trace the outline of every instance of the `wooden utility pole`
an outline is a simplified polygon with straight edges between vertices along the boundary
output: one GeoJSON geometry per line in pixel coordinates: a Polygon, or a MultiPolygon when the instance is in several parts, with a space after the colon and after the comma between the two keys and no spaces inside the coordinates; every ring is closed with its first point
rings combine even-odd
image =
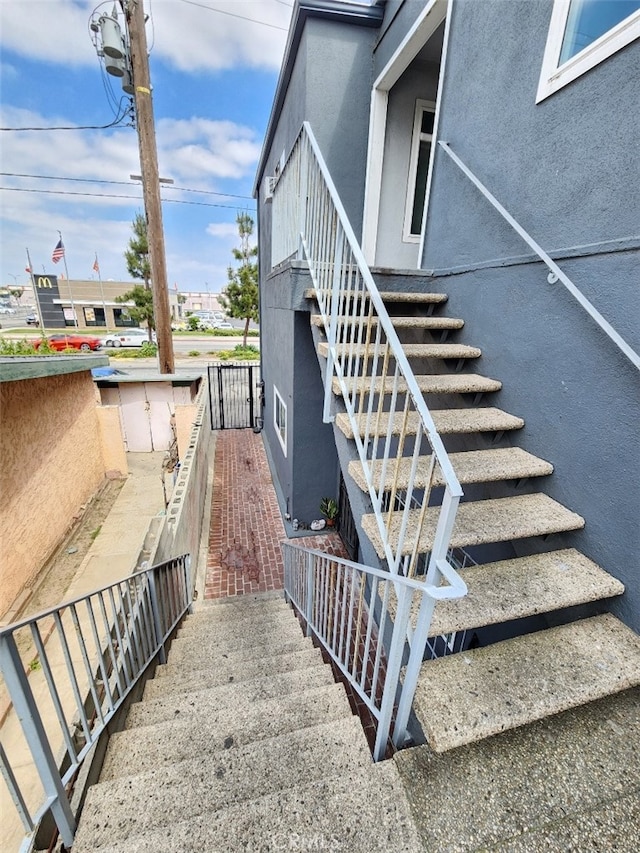
{"type": "Polygon", "coordinates": [[[154,118],[143,5],[143,0],[121,0],[126,17],[129,36],[139,150],[151,274],[160,373],[170,374],[175,372],[173,345],[170,315],[161,203],[154,118]]]}

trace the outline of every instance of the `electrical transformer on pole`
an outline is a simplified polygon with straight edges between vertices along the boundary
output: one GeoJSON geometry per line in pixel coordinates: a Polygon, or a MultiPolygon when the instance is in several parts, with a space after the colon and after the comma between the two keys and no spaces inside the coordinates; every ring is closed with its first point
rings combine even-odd
{"type": "Polygon", "coordinates": [[[111,15],[102,15],[96,24],[92,23],[91,29],[102,34],[101,54],[105,57],[106,72],[121,78],[124,91],[133,95],[134,99],[148,242],[160,373],[174,374],[175,368],[170,314],[156,140],[143,4],[143,0],[120,0],[127,27],[128,40],[121,36],[115,2],[111,15]]]}

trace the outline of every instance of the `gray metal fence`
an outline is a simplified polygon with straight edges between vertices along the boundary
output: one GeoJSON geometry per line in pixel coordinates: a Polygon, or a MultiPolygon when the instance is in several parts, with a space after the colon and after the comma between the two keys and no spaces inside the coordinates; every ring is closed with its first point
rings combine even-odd
{"type": "Polygon", "coordinates": [[[182,555],[0,630],[0,670],[12,704],[11,711],[20,722],[21,736],[8,738],[3,725],[3,742],[0,746],[0,768],[27,835],[27,843],[45,814],[50,811],[66,847],[72,846],[76,821],[70,805],[69,788],[86,755],[152,662],[166,662],[165,643],[192,605],[192,586],[189,555],[182,555]],[[25,748],[31,760],[24,762],[25,748]]]}

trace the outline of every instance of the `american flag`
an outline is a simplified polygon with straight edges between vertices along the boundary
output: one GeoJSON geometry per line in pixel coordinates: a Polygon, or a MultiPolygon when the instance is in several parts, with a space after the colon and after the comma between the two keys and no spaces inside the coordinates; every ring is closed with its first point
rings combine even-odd
{"type": "Polygon", "coordinates": [[[53,251],[52,256],[52,262],[57,264],[65,255],[65,249],[61,239],[60,239],[57,244],[53,251]]]}
{"type": "Polygon", "coordinates": [[[93,270],[97,273],[99,273],[99,262],[98,264],[97,254],[93,265],[93,270]]]}

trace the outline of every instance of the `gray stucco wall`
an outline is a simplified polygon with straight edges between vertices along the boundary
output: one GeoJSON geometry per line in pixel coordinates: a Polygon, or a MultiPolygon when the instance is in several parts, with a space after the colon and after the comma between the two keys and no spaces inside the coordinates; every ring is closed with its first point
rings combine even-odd
{"type": "MultiPolygon", "coordinates": [[[[539,104],[535,100],[553,0],[512,0],[508,4],[500,0],[455,0],[441,109],[439,137],[448,143],[525,228],[548,250],[575,247],[638,235],[637,142],[640,129],[640,112],[637,108],[640,79],[640,42],[634,43],[539,104]]],[[[509,227],[490,214],[488,204],[443,152],[438,153],[431,198],[424,267],[438,269],[522,254],[525,247],[509,227]]]]}
{"type": "Polygon", "coordinates": [[[262,294],[263,319],[261,327],[262,353],[262,377],[265,383],[264,437],[268,445],[270,461],[283,513],[288,508],[292,517],[307,522],[319,518],[319,503],[322,496],[336,496],[338,479],[337,455],[331,425],[322,423],[323,395],[322,378],[312,339],[309,314],[310,304],[304,297],[304,290],[312,285],[309,276],[299,263],[285,266],[266,280],[262,294]],[[274,426],[274,384],[287,407],[287,450],[284,454],[274,426]]]}
{"type": "MultiPolygon", "coordinates": [[[[458,340],[481,347],[482,355],[474,370],[502,381],[504,387],[487,402],[525,419],[525,428],[509,438],[511,442],[555,464],[554,474],[541,482],[539,488],[586,519],[584,531],[562,537],[552,537],[546,547],[575,546],[626,584],[626,594],[613,605],[613,610],[636,630],[640,630],[640,528],[637,521],[640,496],[638,428],[640,421],[640,383],[637,371],[582,311],[577,310],[569,293],[546,281],[546,271],[541,264],[528,264],[448,276],[436,281],[437,288],[449,295],[446,314],[465,318],[466,324],[458,340]]],[[[480,497],[502,496],[489,486],[480,497]]],[[[539,486],[530,481],[525,490],[534,492],[539,486]]],[[[472,489],[464,488],[468,497],[473,497],[472,489]]],[[[567,263],[569,275],[573,262],[567,263]]]]}
{"type": "MultiPolygon", "coordinates": [[[[467,321],[459,340],[481,346],[484,355],[475,369],[504,382],[495,404],[526,419],[526,428],[511,440],[554,463],[556,472],[541,485],[544,491],[587,519],[585,531],[564,537],[564,543],[575,546],[623,581],[628,591],[611,608],[628,624],[640,631],[640,528],[640,465],[637,447],[640,418],[640,374],[560,284],[549,285],[544,266],[530,257],[528,248],[442,151],[437,152],[422,267],[432,270],[462,270],[437,281],[435,286],[450,295],[446,313],[467,321]]],[[[640,351],[640,287],[638,243],[637,143],[640,117],[636,108],[640,65],[640,43],[634,43],[536,106],[535,99],[552,6],[551,0],[518,2],[455,0],[441,111],[439,134],[545,249],[633,348],[640,351]]]]}

